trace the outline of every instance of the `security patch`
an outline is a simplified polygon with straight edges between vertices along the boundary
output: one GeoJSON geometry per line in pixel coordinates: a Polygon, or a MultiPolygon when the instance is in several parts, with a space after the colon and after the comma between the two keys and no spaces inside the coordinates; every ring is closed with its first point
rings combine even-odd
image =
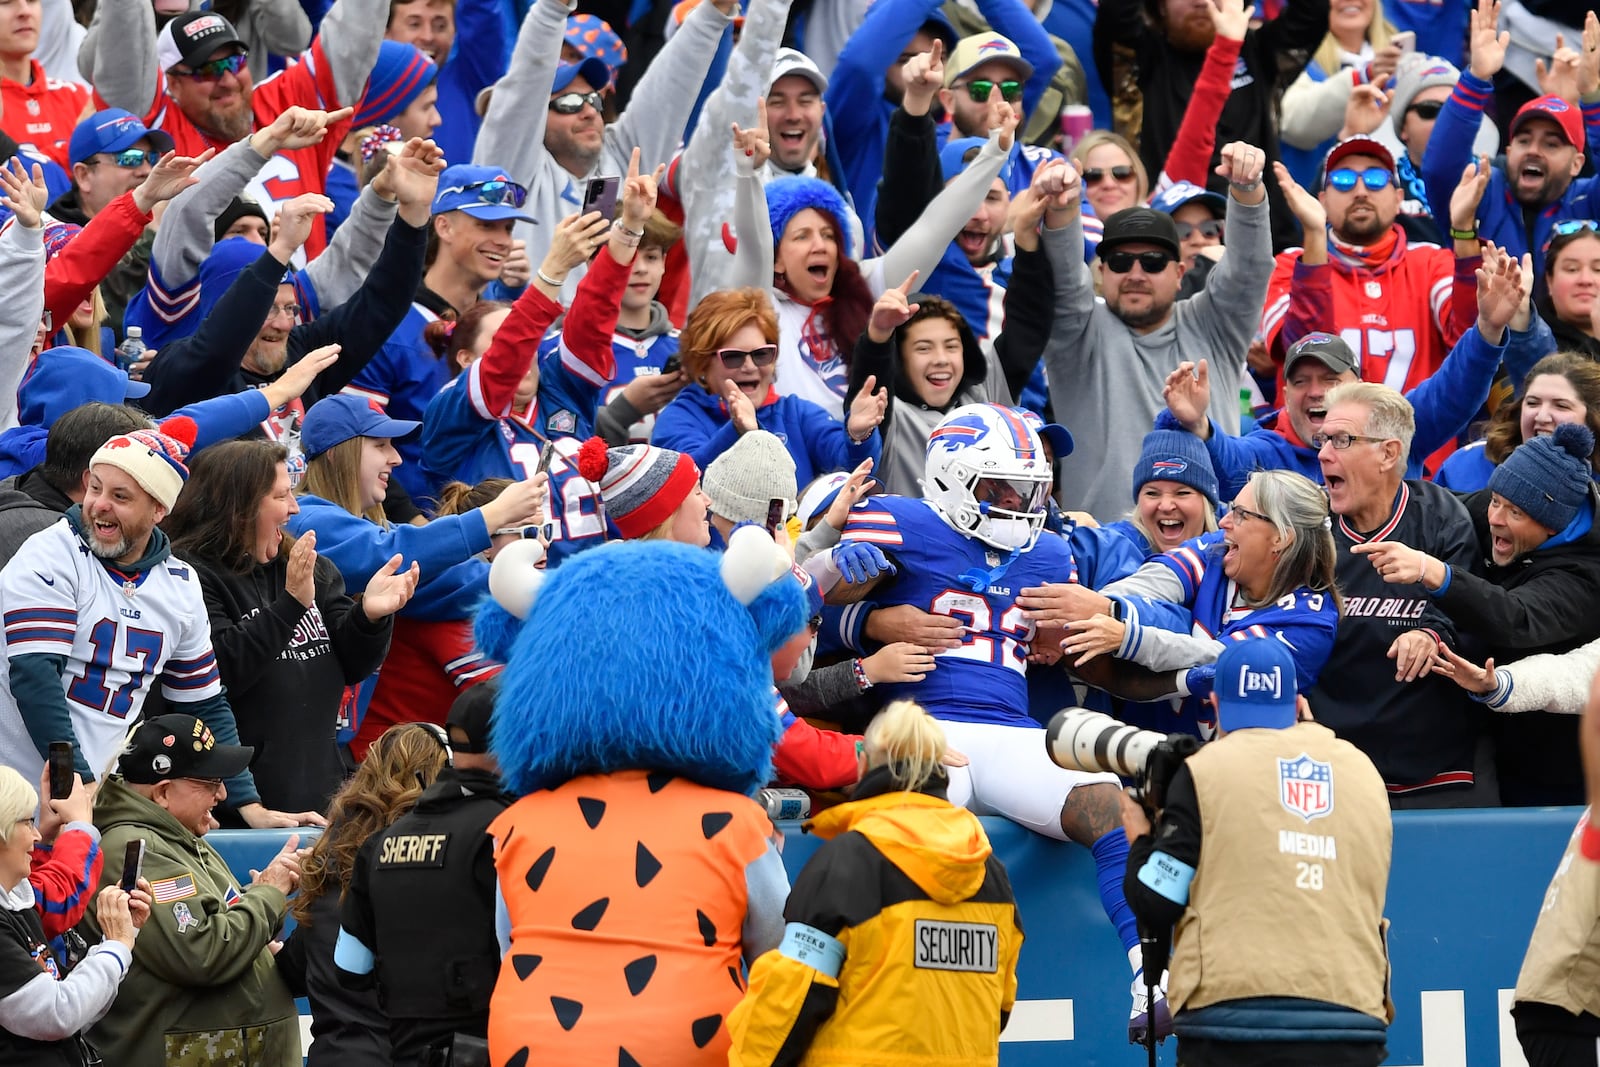
{"type": "Polygon", "coordinates": [[[925,969],[987,973],[996,973],[998,969],[998,928],[992,924],[949,922],[918,919],[914,925],[915,967],[925,969]]]}

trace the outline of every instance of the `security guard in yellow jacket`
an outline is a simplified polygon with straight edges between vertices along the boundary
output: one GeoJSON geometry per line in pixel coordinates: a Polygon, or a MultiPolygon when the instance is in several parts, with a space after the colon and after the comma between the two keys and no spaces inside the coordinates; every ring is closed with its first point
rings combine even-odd
{"type": "Polygon", "coordinates": [[[1255,1067],[1283,1063],[1321,1067],[1375,1067],[1385,1058],[1387,1025],[1393,1018],[1383,912],[1393,834],[1385,785],[1367,756],[1317,723],[1297,721],[1296,672],[1290,648],[1270,636],[1229,644],[1216,662],[1214,697],[1220,737],[1188,758],[1173,777],[1153,837],[1147,818],[1130,800],[1123,809],[1130,850],[1125,890],[1129,905],[1146,928],[1165,930],[1176,924],[1168,992],[1178,1043],[1178,1067],[1255,1067]]]}
{"type": "Polygon", "coordinates": [[[945,739],[938,723],[912,702],[898,702],[877,716],[864,737],[865,772],[852,801],[821,813],[808,828],[827,840],[800,873],[788,899],[782,946],[759,957],[751,970],[749,990],[730,1018],[731,1063],[741,1065],[857,1065],[864,1062],[998,1064],[998,1039],[1016,997],[1016,966],[1023,937],[1008,877],[976,817],[944,799],[945,739]]]}
{"type": "Polygon", "coordinates": [[[1591,805],[1580,818],[1546,894],[1516,984],[1512,1012],[1519,1041],[1530,1067],[1595,1067],[1600,1060],[1600,825],[1595,822],[1595,805],[1600,796],[1600,678],[1595,679],[1581,729],[1581,745],[1591,805]]]}

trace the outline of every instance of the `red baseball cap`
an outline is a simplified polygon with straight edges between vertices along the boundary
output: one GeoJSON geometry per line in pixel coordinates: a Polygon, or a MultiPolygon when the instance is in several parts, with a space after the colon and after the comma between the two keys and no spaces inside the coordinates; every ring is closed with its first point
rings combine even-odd
{"type": "Polygon", "coordinates": [[[1520,126],[1530,117],[1545,117],[1555,122],[1571,145],[1582,151],[1585,144],[1583,121],[1580,110],[1558,96],[1548,95],[1530,100],[1518,110],[1510,127],[1510,135],[1515,136],[1520,126]]]}
{"type": "Polygon", "coordinates": [[[1395,163],[1392,152],[1380,142],[1366,136],[1354,136],[1340,142],[1330,149],[1325,161],[1324,174],[1333,171],[1343,159],[1355,155],[1368,156],[1375,159],[1391,173],[1395,171],[1395,163]]]}

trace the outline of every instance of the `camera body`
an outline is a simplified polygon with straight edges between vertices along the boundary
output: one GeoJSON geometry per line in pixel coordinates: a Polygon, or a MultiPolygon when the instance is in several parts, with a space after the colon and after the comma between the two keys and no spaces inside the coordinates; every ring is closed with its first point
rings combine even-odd
{"type": "Polygon", "coordinates": [[[1112,773],[1134,780],[1136,798],[1152,814],[1165,806],[1168,787],[1181,764],[1201,747],[1202,741],[1188,734],[1164,734],[1127,725],[1102,712],[1076,707],[1060,710],[1048,724],[1046,735],[1047,752],[1057,765],[1067,769],[1112,773]]]}

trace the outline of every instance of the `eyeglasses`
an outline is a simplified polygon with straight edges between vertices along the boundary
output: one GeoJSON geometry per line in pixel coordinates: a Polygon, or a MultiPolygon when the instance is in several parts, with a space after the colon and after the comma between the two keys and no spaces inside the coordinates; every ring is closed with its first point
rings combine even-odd
{"type": "Polygon", "coordinates": [[[1395,179],[1391,172],[1381,167],[1372,167],[1359,172],[1351,168],[1339,168],[1328,173],[1326,181],[1328,186],[1340,192],[1351,192],[1359,180],[1368,190],[1376,192],[1386,188],[1395,179]]]}
{"type": "Polygon", "coordinates": [[[1020,81],[1010,80],[995,82],[991,80],[979,79],[964,84],[971,100],[976,103],[986,103],[992,90],[998,87],[1004,100],[1008,102],[1017,102],[1022,98],[1023,85],[1020,81]]]}
{"type": "Polygon", "coordinates": [[[1330,445],[1336,450],[1348,450],[1354,442],[1361,441],[1373,443],[1381,443],[1390,439],[1381,437],[1338,432],[1330,434],[1317,433],[1312,436],[1309,442],[1314,449],[1320,451],[1324,445],[1330,445]]]}
{"type": "Polygon", "coordinates": [[[586,106],[592,107],[598,112],[602,111],[602,95],[598,92],[579,93],[574,91],[563,93],[552,98],[549,103],[549,108],[563,115],[574,115],[580,113],[586,106]]]}
{"type": "Polygon", "coordinates": [[[495,179],[487,181],[470,183],[462,186],[448,187],[438,191],[438,198],[459,193],[472,193],[480,203],[491,205],[509,205],[518,209],[525,204],[528,195],[526,187],[504,179],[495,179]]]}
{"type": "Polygon", "coordinates": [[[222,779],[218,778],[208,778],[184,777],[182,780],[196,785],[207,791],[214,793],[221,789],[224,783],[222,779]]]}
{"type": "Polygon", "coordinates": [[[160,153],[153,150],[143,150],[135,148],[115,153],[104,153],[110,159],[100,159],[92,158],[84,162],[90,167],[109,162],[121,168],[130,169],[137,168],[142,164],[154,167],[160,160],[160,153]]]}
{"type": "Polygon", "coordinates": [[[1408,112],[1415,112],[1422,120],[1436,120],[1443,106],[1443,101],[1424,101],[1411,104],[1407,109],[1408,112]]]}
{"type": "Polygon", "coordinates": [[[1091,185],[1096,184],[1109,175],[1114,181],[1123,182],[1133,180],[1135,173],[1133,167],[1128,165],[1120,165],[1109,168],[1089,168],[1082,171],[1081,176],[1084,184],[1091,185]]]}
{"type": "Polygon", "coordinates": [[[763,368],[771,366],[775,363],[778,353],[777,345],[764,345],[751,350],[727,348],[717,350],[716,354],[725,369],[734,370],[741,368],[748,359],[753,360],[756,367],[763,368]]]}
{"type": "Polygon", "coordinates": [[[1233,517],[1235,522],[1241,519],[1248,520],[1255,520],[1272,525],[1272,519],[1263,513],[1246,508],[1235,503],[1230,506],[1229,515],[1233,517]]]}
{"type": "Polygon", "coordinates": [[[189,70],[173,69],[167,72],[171,75],[188,78],[199,82],[216,81],[228,74],[237,75],[247,67],[248,59],[245,51],[201,64],[189,70]]]}
{"type": "Polygon", "coordinates": [[[270,319],[282,316],[286,316],[297,321],[302,310],[300,305],[296,303],[273,304],[267,317],[270,319]]]}
{"type": "Polygon", "coordinates": [[[1175,261],[1173,257],[1164,251],[1129,252],[1113,250],[1101,254],[1102,262],[1106,269],[1115,274],[1124,274],[1129,273],[1136,261],[1148,276],[1160,273],[1175,261]]]}
{"type": "Polygon", "coordinates": [[[1222,240],[1224,232],[1224,224],[1221,220],[1209,219],[1199,223],[1175,222],[1176,229],[1180,240],[1188,240],[1197,230],[1204,238],[1222,240]]]}

